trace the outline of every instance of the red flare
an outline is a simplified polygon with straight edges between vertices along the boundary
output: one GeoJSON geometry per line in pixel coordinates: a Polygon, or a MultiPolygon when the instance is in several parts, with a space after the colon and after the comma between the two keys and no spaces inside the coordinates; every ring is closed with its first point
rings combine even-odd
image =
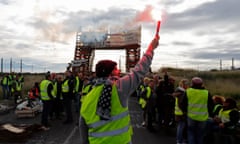
{"type": "Polygon", "coordinates": [[[159,33],[160,29],[161,21],[157,21],[156,33],[156,37],[159,33]]]}

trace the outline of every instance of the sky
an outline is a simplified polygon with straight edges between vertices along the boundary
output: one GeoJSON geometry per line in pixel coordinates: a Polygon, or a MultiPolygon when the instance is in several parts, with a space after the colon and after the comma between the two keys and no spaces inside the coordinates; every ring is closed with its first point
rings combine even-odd
{"type": "MultiPolygon", "coordinates": [[[[156,21],[149,19],[144,19],[142,16],[150,11],[159,12],[162,20],[161,25],[159,46],[156,50],[151,67],[154,72],[162,67],[187,68],[201,70],[220,69],[220,60],[224,69],[229,69],[232,65],[236,68],[240,68],[240,17],[239,0],[138,0],[89,0],[87,1],[77,0],[0,0],[0,7],[1,11],[0,16],[0,57],[3,61],[3,71],[8,73],[11,59],[13,63],[13,71],[20,72],[20,62],[22,59],[23,68],[22,72],[44,72],[48,71],[57,72],[61,72],[65,71],[67,64],[74,59],[76,36],[77,32],[82,31],[88,31],[125,28],[132,27],[139,25],[142,27],[141,38],[141,49],[143,53],[154,36],[156,27],[156,21]]],[[[124,58],[124,52],[112,51],[105,52],[97,51],[95,57],[95,61],[105,58],[110,58],[118,62],[124,58]]],[[[125,65],[123,60],[120,64],[125,65]]]]}

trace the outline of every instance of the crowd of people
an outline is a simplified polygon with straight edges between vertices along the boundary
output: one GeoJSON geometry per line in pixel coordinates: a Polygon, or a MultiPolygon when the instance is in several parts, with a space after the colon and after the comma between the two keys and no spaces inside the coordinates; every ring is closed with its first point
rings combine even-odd
{"type": "MultiPolygon", "coordinates": [[[[28,91],[29,100],[41,100],[43,106],[41,118],[41,124],[48,130],[50,126],[49,119],[64,119],[63,124],[72,124],[77,119],[76,124],[79,125],[81,144],[98,143],[117,143],[126,144],[131,143],[132,130],[128,107],[128,99],[135,92],[139,101],[139,105],[143,112],[143,119],[142,126],[151,132],[155,132],[162,128],[167,128],[176,127],[176,144],[204,144],[204,138],[213,133],[222,134],[234,134],[236,126],[239,120],[239,114],[236,102],[233,98],[225,98],[211,95],[204,85],[202,78],[198,77],[194,77],[190,80],[186,79],[181,79],[175,88],[175,79],[169,75],[167,71],[163,71],[163,79],[157,74],[149,74],[149,71],[155,48],[157,48],[159,37],[155,35],[146,52],[131,72],[121,77],[116,62],[109,60],[101,60],[96,65],[95,73],[90,74],[77,73],[73,73],[69,70],[65,71],[64,76],[49,72],[46,73],[45,79],[40,82],[36,82],[32,88],[28,91]],[[77,118],[73,117],[73,112],[77,112],[77,118]],[[155,122],[158,126],[156,129],[155,122]]],[[[3,99],[9,99],[12,95],[16,104],[19,96],[21,97],[21,90],[25,80],[21,74],[16,75],[10,74],[3,77],[1,83],[3,90],[3,99]]],[[[229,142],[225,138],[223,141],[229,142]]]]}
{"type": "Polygon", "coordinates": [[[139,104],[143,111],[143,121],[142,126],[147,128],[150,132],[154,132],[158,129],[169,127],[176,126],[176,140],[177,144],[194,144],[213,143],[217,141],[225,142],[225,144],[231,143],[230,137],[224,137],[221,135],[236,135],[237,125],[239,128],[239,112],[237,106],[236,100],[232,98],[224,98],[223,96],[211,95],[204,85],[202,78],[198,77],[194,77],[190,80],[186,79],[181,79],[175,89],[175,81],[173,77],[169,76],[165,70],[162,78],[157,75],[148,75],[143,78],[142,83],[137,90],[137,95],[139,100],[139,104]],[[155,122],[158,127],[153,127],[153,122],[155,122]],[[158,81],[154,84],[154,81],[158,81]]]}
{"type": "Polygon", "coordinates": [[[3,99],[8,99],[12,98],[14,99],[14,103],[17,104],[18,102],[17,100],[21,98],[22,98],[22,90],[24,83],[24,76],[20,73],[17,74],[13,72],[9,73],[5,73],[1,80],[1,83],[3,95],[3,99]]]}
{"type": "Polygon", "coordinates": [[[80,111],[81,103],[83,100],[85,95],[91,90],[90,87],[92,85],[93,79],[91,75],[83,75],[83,73],[79,72],[74,74],[70,70],[66,70],[63,77],[63,75],[48,72],[45,77],[46,78],[32,88],[33,92],[31,92],[31,94],[35,94],[36,89],[37,90],[40,97],[36,96],[33,97],[36,98],[40,98],[42,102],[43,106],[41,123],[47,130],[50,126],[48,119],[64,119],[63,124],[71,124],[74,122],[74,118],[77,125],[78,123],[78,119],[80,111]],[[73,115],[74,111],[76,113],[77,117],[75,118],[73,117],[75,114],[73,115]]]}

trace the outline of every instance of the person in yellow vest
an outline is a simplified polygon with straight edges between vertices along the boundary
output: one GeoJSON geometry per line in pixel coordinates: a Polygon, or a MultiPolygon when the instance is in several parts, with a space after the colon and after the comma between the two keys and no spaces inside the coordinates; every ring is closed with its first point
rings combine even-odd
{"type": "Polygon", "coordinates": [[[236,139],[235,138],[238,133],[237,131],[237,127],[239,119],[239,114],[236,101],[234,99],[230,98],[225,98],[227,99],[223,102],[223,106],[222,108],[219,112],[218,115],[213,118],[213,122],[211,126],[210,133],[214,134],[212,136],[212,138],[214,143],[221,143],[226,144],[235,143],[236,139]]]}
{"type": "Polygon", "coordinates": [[[214,105],[210,94],[208,90],[203,86],[203,82],[202,78],[198,77],[193,77],[191,83],[191,87],[187,89],[185,94],[183,98],[182,104],[180,104],[182,108],[181,108],[184,114],[186,114],[187,118],[188,141],[189,144],[203,144],[203,139],[205,134],[207,122],[208,118],[212,116],[213,106],[214,105]]]}
{"type": "Polygon", "coordinates": [[[148,88],[147,95],[149,95],[147,101],[146,107],[147,115],[147,128],[149,132],[156,132],[156,130],[153,126],[153,123],[155,119],[156,109],[156,100],[157,96],[155,92],[154,86],[155,84],[153,79],[150,79],[148,85],[147,90],[148,88]]]}
{"type": "Polygon", "coordinates": [[[11,89],[12,95],[14,98],[14,103],[17,104],[18,104],[18,100],[21,99],[22,99],[22,84],[20,80],[19,82],[19,79],[18,74],[15,78],[14,77],[12,81],[12,85],[11,89]]]}
{"type": "Polygon", "coordinates": [[[19,73],[17,74],[19,78],[20,83],[21,82],[23,88],[24,84],[24,77],[22,73],[19,73]]]}
{"type": "MultiPolygon", "coordinates": [[[[78,105],[78,111],[77,118],[79,118],[81,106],[83,102],[85,97],[90,91],[92,87],[92,84],[88,76],[84,76],[84,78],[81,78],[82,84],[81,89],[79,93],[78,102],[79,100],[78,105]]],[[[79,125],[79,121],[77,121],[76,125],[79,125]]]]}
{"type": "Polygon", "coordinates": [[[50,72],[49,71],[46,75],[46,79],[42,80],[39,86],[40,88],[40,94],[41,100],[43,103],[43,107],[41,119],[41,124],[42,124],[44,129],[49,129],[49,125],[50,127],[48,120],[49,115],[51,111],[52,105],[53,95],[52,97],[53,86],[50,72]]]}
{"type": "Polygon", "coordinates": [[[54,120],[52,119],[57,118],[56,110],[57,112],[56,108],[57,110],[57,103],[56,99],[57,91],[57,79],[56,75],[57,77],[56,73],[51,73],[51,80],[53,87],[52,93],[53,99],[51,100],[52,106],[49,116],[50,116],[50,120],[54,120]]]}
{"type": "Polygon", "coordinates": [[[2,77],[1,83],[3,95],[3,99],[8,99],[10,94],[9,85],[8,87],[9,78],[7,74],[4,74],[3,79],[2,77]]]}
{"type": "Polygon", "coordinates": [[[82,72],[78,72],[75,77],[74,93],[75,98],[74,99],[75,106],[75,110],[77,114],[77,118],[79,117],[80,109],[80,95],[83,85],[83,83],[84,79],[83,81],[84,76],[82,72]]]}
{"type": "Polygon", "coordinates": [[[186,124],[187,126],[187,120],[181,109],[179,105],[183,99],[183,97],[187,88],[189,87],[189,81],[186,79],[181,79],[179,82],[178,86],[175,91],[172,95],[175,97],[175,120],[177,123],[177,127],[176,140],[177,144],[186,144],[187,142],[187,129],[186,124]]]}
{"type": "Polygon", "coordinates": [[[64,122],[62,123],[65,124],[69,124],[73,123],[72,107],[72,103],[74,96],[73,91],[74,93],[74,80],[75,78],[73,76],[71,71],[70,70],[66,70],[68,71],[65,71],[65,78],[62,83],[62,92],[64,108],[66,114],[66,118],[64,122]]]}
{"type": "Polygon", "coordinates": [[[141,80],[149,70],[152,61],[154,48],[157,48],[158,44],[159,36],[157,35],[152,41],[149,46],[146,52],[140,60],[134,67],[131,72],[120,78],[112,80],[111,79],[112,76],[120,76],[120,71],[117,66],[116,62],[109,60],[102,60],[97,63],[95,69],[96,75],[97,77],[96,82],[92,89],[87,95],[82,104],[80,112],[79,126],[80,130],[80,144],[127,144],[131,143],[132,129],[131,125],[129,112],[128,107],[128,99],[131,95],[136,89],[139,85],[141,80]]]}
{"type": "Polygon", "coordinates": [[[222,109],[224,101],[225,101],[225,98],[223,96],[215,95],[212,97],[214,104],[213,113],[213,117],[218,115],[220,110],[222,109]]]}
{"type": "Polygon", "coordinates": [[[56,117],[57,119],[61,119],[62,114],[63,110],[63,104],[62,89],[62,76],[58,74],[56,77],[56,83],[55,81],[56,91],[56,100],[55,98],[56,102],[56,117]]]}
{"type": "Polygon", "coordinates": [[[227,134],[233,134],[235,128],[239,120],[239,113],[237,108],[237,104],[235,100],[231,98],[227,98],[223,103],[223,107],[219,112],[218,117],[217,115],[214,119],[218,126],[220,132],[227,134]]]}
{"type": "Polygon", "coordinates": [[[91,81],[90,81],[88,76],[85,76],[84,79],[81,93],[79,94],[81,95],[80,98],[81,98],[80,101],[81,104],[80,105],[83,103],[86,96],[91,90],[92,89],[92,85],[91,81]]]}
{"type": "Polygon", "coordinates": [[[148,86],[150,79],[151,78],[145,77],[143,80],[143,82],[140,86],[140,91],[139,104],[141,108],[143,111],[143,119],[142,126],[144,127],[146,126],[147,110],[146,108],[147,104],[147,100],[149,99],[151,91],[150,90],[149,86],[148,86]]]}
{"type": "Polygon", "coordinates": [[[14,72],[10,72],[12,73],[9,73],[8,78],[8,82],[9,94],[9,98],[12,97],[12,84],[14,80],[14,75],[15,77],[14,72]]]}

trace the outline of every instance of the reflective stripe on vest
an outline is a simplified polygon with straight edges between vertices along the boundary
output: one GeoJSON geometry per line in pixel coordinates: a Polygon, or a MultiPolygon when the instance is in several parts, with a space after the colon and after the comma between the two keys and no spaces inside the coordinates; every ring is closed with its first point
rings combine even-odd
{"type": "Polygon", "coordinates": [[[208,91],[204,89],[196,89],[190,88],[185,92],[187,92],[188,104],[188,114],[187,112],[188,117],[194,120],[200,121],[204,121],[208,119],[208,110],[207,106],[208,100],[208,91]]]}
{"type": "Polygon", "coordinates": [[[124,112],[118,115],[116,115],[112,117],[111,116],[111,120],[105,121],[104,120],[93,123],[89,125],[87,125],[91,128],[95,128],[106,124],[111,121],[114,121],[120,119],[129,115],[129,114],[128,111],[124,112]]]}
{"type": "Polygon", "coordinates": [[[96,137],[101,137],[112,136],[121,134],[128,131],[129,130],[129,126],[130,125],[124,127],[124,128],[111,131],[101,132],[89,133],[89,136],[96,137]]]}
{"type": "Polygon", "coordinates": [[[89,143],[92,144],[98,144],[117,143],[126,144],[130,142],[131,140],[132,128],[130,125],[130,117],[128,112],[128,108],[122,107],[121,103],[119,99],[117,89],[115,85],[112,86],[111,109],[111,120],[106,121],[102,120],[100,120],[100,118],[96,113],[97,104],[103,88],[103,84],[95,87],[87,94],[86,98],[82,104],[81,111],[81,115],[84,119],[89,128],[88,130],[89,136],[89,143]]]}
{"type": "Polygon", "coordinates": [[[75,86],[75,90],[74,88],[75,92],[79,92],[79,81],[80,81],[78,76],[75,77],[75,83],[76,81],[75,86]]]}
{"type": "Polygon", "coordinates": [[[218,108],[223,106],[220,104],[216,104],[213,109],[213,113],[215,113],[218,108]]]}

